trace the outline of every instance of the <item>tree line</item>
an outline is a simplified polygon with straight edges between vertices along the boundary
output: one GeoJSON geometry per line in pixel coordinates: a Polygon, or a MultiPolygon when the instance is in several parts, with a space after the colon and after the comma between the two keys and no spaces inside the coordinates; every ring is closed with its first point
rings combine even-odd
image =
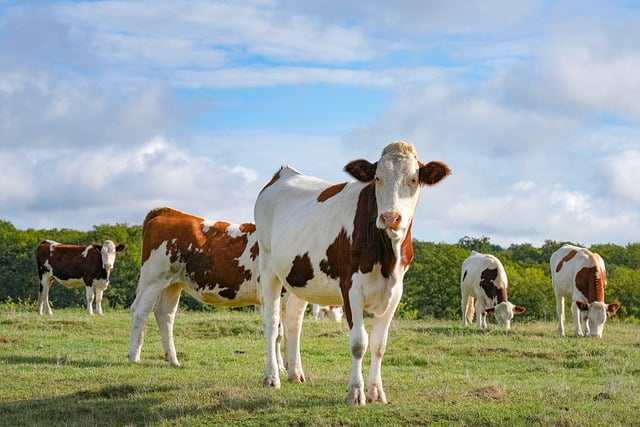
{"type": "MultiPolygon", "coordinates": [[[[554,295],[551,284],[549,261],[551,254],[566,242],[546,241],[540,248],[529,244],[513,244],[506,249],[494,244],[485,236],[479,238],[464,236],[456,244],[414,241],[414,259],[405,278],[403,296],[397,315],[407,318],[460,319],[460,271],[463,260],[474,250],[495,255],[504,265],[509,281],[509,300],[528,309],[518,320],[552,320],[556,319],[554,295]]],[[[0,302],[18,302],[36,305],[39,287],[34,250],[42,240],[47,239],[69,244],[81,244],[102,243],[106,238],[127,245],[127,250],[119,254],[103,302],[105,308],[128,308],[134,299],[139,275],[142,231],[141,225],[116,224],[95,225],[89,232],[67,229],[18,230],[10,222],[0,220],[0,302]]],[[[596,244],[589,248],[602,256],[605,261],[608,275],[608,285],[605,292],[606,302],[619,301],[622,305],[617,315],[620,319],[629,318],[640,319],[640,243],[630,243],[625,246],[610,244],[596,244]]],[[[85,292],[55,284],[50,291],[50,301],[54,308],[85,307],[85,292]]],[[[184,293],[180,303],[183,309],[212,310],[184,293]]]]}

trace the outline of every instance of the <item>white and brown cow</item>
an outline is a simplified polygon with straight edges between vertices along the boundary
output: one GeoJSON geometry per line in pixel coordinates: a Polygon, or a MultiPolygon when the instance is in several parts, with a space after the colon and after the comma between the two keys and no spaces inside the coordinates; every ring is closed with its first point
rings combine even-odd
{"type": "MultiPolygon", "coordinates": [[[[155,316],[162,340],[166,361],[175,366],[179,366],[173,338],[173,326],[182,289],[201,302],[222,307],[236,307],[261,304],[260,288],[258,284],[258,245],[253,222],[240,224],[223,221],[211,221],[166,207],[152,210],[147,215],[143,224],[141,271],[135,299],[131,307],[131,331],[128,357],[131,362],[139,362],[143,341],[143,330],[151,310],[155,308],[155,316]]],[[[284,370],[281,359],[279,359],[279,369],[284,370]]]]}
{"type": "Polygon", "coordinates": [[[422,184],[434,185],[450,173],[449,167],[439,162],[419,163],[414,147],[401,141],[386,146],[379,161],[355,160],[345,165],[345,171],[358,180],[336,184],[302,174],[288,166],[283,166],[259,194],[254,211],[260,250],[260,270],[264,307],[263,311],[267,352],[263,385],[277,388],[281,386],[278,370],[276,345],[280,305],[280,291],[283,286],[291,293],[287,304],[286,334],[288,338],[287,353],[289,382],[301,382],[305,380],[300,358],[300,334],[306,301],[323,305],[343,305],[350,332],[349,345],[352,356],[352,368],[349,380],[346,401],[350,404],[365,404],[365,400],[386,402],[381,376],[381,363],[386,347],[389,326],[402,294],[404,276],[413,257],[411,227],[422,184]],[[371,346],[371,364],[366,398],[362,373],[362,359],[369,345],[371,346]],[[369,344],[364,324],[363,310],[373,313],[373,325],[369,344]]]}
{"type": "Polygon", "coordinates": [[[313,320],[318,321],[326,316],[330,320],[340,323],[343,317],[343,310],[341,306],[328,305],[324,306],[317,304],[312,304],[312,316],[313,320]]]}
{"type": "Polygon", "coordinates": [[[53,314],[49,301],[49,289],[56,281],[70,288],[84,286],[86,291],[87,311],[89,315],[93,314],[93,303],[95,295],[96,311],[99,315],[103,315],[102,302],[104,290],[108,287],[111,273],[115,262],[116,253],[126,250],[126,245],[122,244],[116,245],[110,240],[105,240],[103,244],[79,245],[62,244],[49,240],[40,242],[36,250],[36,256],[39,279],[39,295],[37,309],[38,314],[42,315],[43,307],[49,315],[53,314]]]}
{"type": "Polygon", "coordinates": [[[508,279],[502,263],[494,256],[490,254],[484,254],[472,251],[469,257],[464,260],[461,269],[461,308],[463,325],[473,321],[474,312],[475,310],[477,326],[483,329],[487,327],[486,318],[488,313],[494,313],[497,323],[508,331],[511,326],[511,321],[515,315],[523,313],[526,308],[515,305],[508,301],[508,279]]]}
{"type": "Polygon", "coordinates": [[[552,283],[556,299],[556,306],[559,323],[558,330],[558,336],[564,336],[564,302],[566,297],[571,300],[571,310],[576,336],[583,336],[602,337],[604,325],[608,317],[615,315],[620,306],[618,302],[605,304],[604,290],[607,284],[607,277],[604,261],[598,254],[581,247],[565,244],[551,255],[550,264],[552,283]]]}

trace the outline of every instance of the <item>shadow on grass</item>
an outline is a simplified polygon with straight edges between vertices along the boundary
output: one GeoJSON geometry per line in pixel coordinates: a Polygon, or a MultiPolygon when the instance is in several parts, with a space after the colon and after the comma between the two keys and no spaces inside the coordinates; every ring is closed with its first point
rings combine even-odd
{"type": "Polygon", "coordinates": [[[90,360],[77,360],[71,359],[66,355],[62,355],[54,357],[32,356],[20,356],[10,355],[8,356],[0,356],[0,361],[4,361],[8,364],[23,364],[46,365],[62,366],[81,367],[81,368],[88,367],[103,367],[124,365],[126,362],[118,363],[90,360]]]}

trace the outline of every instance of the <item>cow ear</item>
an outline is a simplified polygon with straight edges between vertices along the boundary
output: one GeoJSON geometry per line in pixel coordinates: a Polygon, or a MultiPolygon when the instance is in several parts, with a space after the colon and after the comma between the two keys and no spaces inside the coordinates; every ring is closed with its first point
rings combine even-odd
{"type": "Polygon", "coordinates": [[[355,160],[348,163],[344,168],[345,171],[358,180],[362,182],[369,182],[375,179],[375,174],[377,167],[377,163],[372,163],[368,161],[363,159],[355,160]]]}
{"type": "Polygon", "coordinates": [[[116,252],[122,252],[126,250],[126,245],[124,244],[119,244],[116,248],[116,252]]]}
{"type": "Polygon", "coordinates": [[[576,303],[577,307],[582,311],[588,311],[588,304],[581,300],[577,300],[576,303]]]}
{"type": "Polygon", "coordinates": [[[441,162],[437,161],[431,161],[425,165],[421,165],[419,170],[419,174],[420,182],[427,185],[433,185],[437,183],[447,176],[451,174],[451,171],[447,165],[441,162]]]}
{"type": "Polygon", "coordinates": [[[608,304],[607,309],[607,315],[610,317],[615,315],[617,311],[620,307],[621,306],[619,302],[616,302],[608,304]]]}
{"type": "Polygon", "coordinates": [[[102,246],[103,245],[96,244],[92,244],[93,248],[99,252],[101,252],[102,246]]]}
{"type": "Polygon", "coordinates": [[[524,307],[515,305],[513,309],[514,314],[521,314],[525,312],[527,310],[524,307]]]}
{"type": "Polygon", "coordinates": [[[493,313],[495,310],[495,308],[493,307],[489,308],[486,308],[485,311],[487,313],[493,313]]]}

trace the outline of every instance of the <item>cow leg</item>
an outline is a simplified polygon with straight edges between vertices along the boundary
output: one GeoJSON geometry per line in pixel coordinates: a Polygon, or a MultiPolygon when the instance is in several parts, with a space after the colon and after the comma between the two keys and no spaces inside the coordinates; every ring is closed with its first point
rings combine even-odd
{"type": "Polygon", "coordinates": [[[367,401],[387,403],[386,395],[383,390],[381,372],[382,361],[386,348],[389,327],[398,304],[402,295],[402,286],[395,286],[388,308],[382,316],[374,316],[370,340],[371,354],[371,363],[367,386],[367,401]]]}
{"type": "Polygon", "coordinates": [[[99,315],[103,315],[102,301],[104,292],[108,286],[108,283],[103,286],[99,284],[95,285],[94,284],[95,302],[96,313],[99,315]]]}
{"type": "Polygon", "coordinates": [[[462,325],[467,326],[469,322],[473,322],[474,308],[474,299],[470,295],[466,293],[462,295],[461,302],[461,309],[462,325]]]}
{"type": "Polygon", "coordinates": [[[53,278],[48,274],[44,274],[40,281],[40,286],[37,309],[38,314],[41,315],[43,314],[43,309],[45,309],[48,315],[52,315],[53,313],[50,305],[48,296],[49,290],[53,283],[53,278]]]}
{"type": "Polygon", "coordinates": [[[175,317],[178,308],[182,287],[180,284],[174,284],[162,290],[155,310],[155,315],[162,341],[165,358],[171,365],[176,366],[180,365],[178,360],[173,337],[173,329],[175,317]]]}
{"type": "Polygon", "coordinates": [[[93,315],[93,306],[92,308],[94,297],[94,290],[92,286],[85,286],[86,296],[87,305],[86,306],[86,310],[88,315],[93,315]]]}
{"type": "Polygon", "coordinates": [[[303,320],[305,311],[308,304],[307,301],[301,299],[291,293],[287,298],[286,311],[286,316],[282,316],[282,321],[286,328],[287,344],[287,364],[288,378],[289,382],[300,383],[305,381],[301,360],[300,349],[300,339],[303,320]]]}
{"type": "Polygon", "coordinates": [[[487,324],[486,323],[487,314],[485,310],[486,308],[482,297],[476,299],[475,309],[476,311],[476,322],[478,327],[482,329],[486,329],[487,324]]]}
{"type": "Polygon", "coordinates": [[[581,325],[582,321],[581,320],[580,310],[577,305],[575,301],[572,301],[571,308],[572,317],[576,336],[581,336],[583,335],[583,331],[581,325]]]}
{"type": "Polygon", "coordinates": [[[558,319],[559,324],[558,325],[558,336],[563,338],[565,334],[564,327],[565,318],[564,305],[564,297],[556,295],[556,308],[558,319]]]}
{"type": "Polygon", "coordinates": [[[140,361],[140,354],[144,339],[144,328],[149,315],[158,298],[161,288],[154,286],[154,281],[143,278],[145,272],[141,272],[141,277],[137,288],[136,297],[130,308],[131,314],[131,320],[130,343],[128,355],[128,359],[132,362],[137,363],[140,361]]]}
{"type": "Polygon", "coordinates": [[[362,299],[354,298],[352,294],[345,304],[350,304],[352,323],[349,336],[349,343],[352,356],[352,367],[347,390],[346,403],[352,405],[365,405],[364,381],[362,374],[362,360],[367,350],[368,336],[364,326],[363,305],[362,299]]]}
{"type": "MultiPolygon", "coordinates": [[[[263,318],[264,332],[267,348],[263,386],[268,387],[280,388],[281,386],[278,369],[278,362],[276,354],[278,350],[278,328],[280,320],[280,303],[282,286],[276,276],[264,274],[260,278],[263,302],[263,318]]],[[[263,263],[264,257],[260,258],[261,271],[263,271],[263,263]]]]}

